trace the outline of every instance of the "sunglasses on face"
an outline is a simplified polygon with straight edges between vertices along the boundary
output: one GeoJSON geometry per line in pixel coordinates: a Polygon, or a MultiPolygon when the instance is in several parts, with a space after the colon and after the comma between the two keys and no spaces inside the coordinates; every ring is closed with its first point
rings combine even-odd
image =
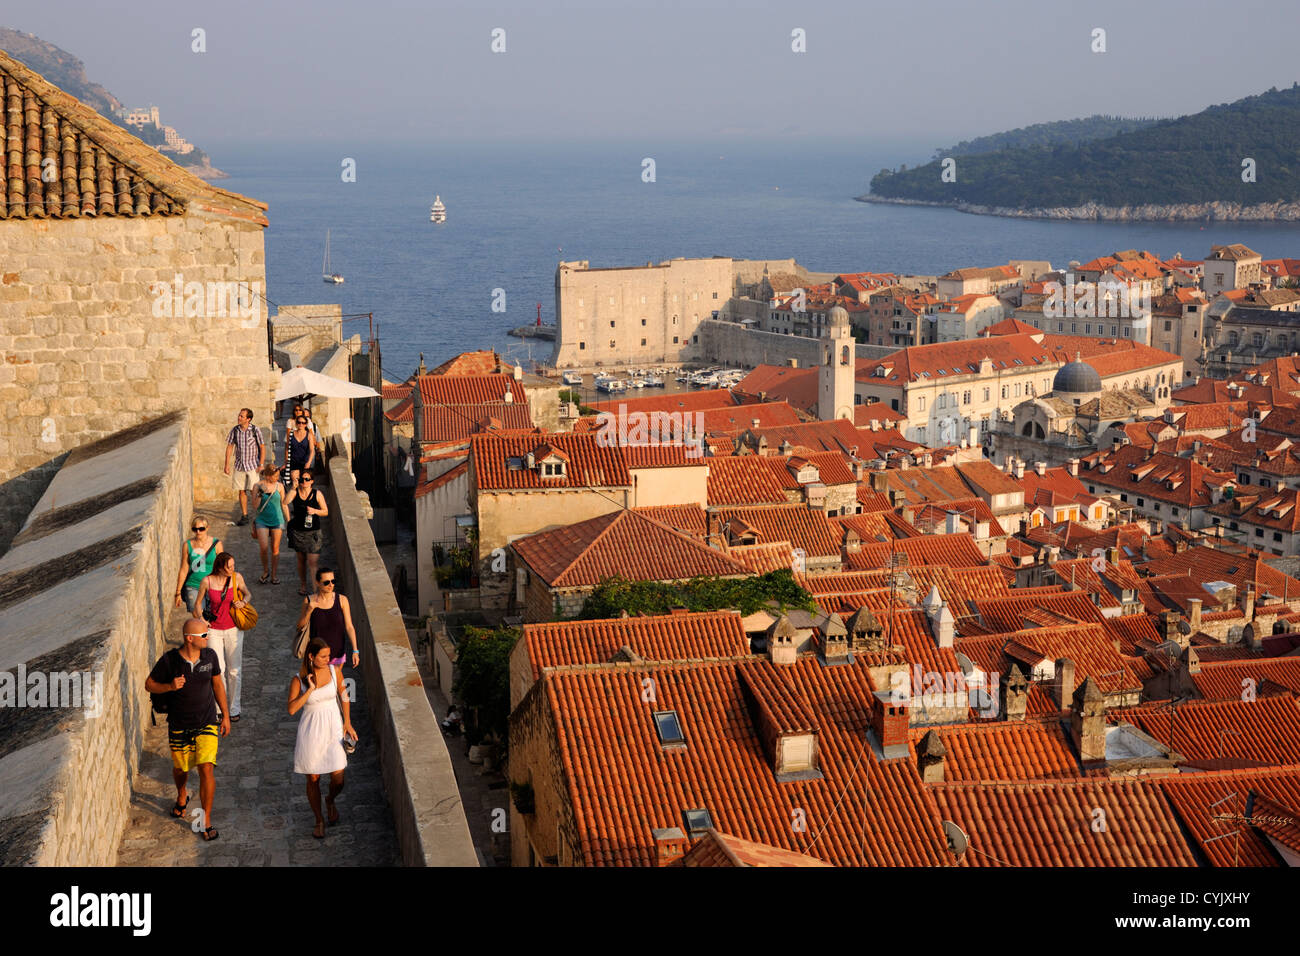
{"type": "Polygon", "coordinates": [[[206,639],[209,633],[208,631],[203,631],[205,632],[193,633],[186,636],[194,638],[202,638],[206,639]]]}
{"type": "Polygon", "coordinates": [[[331,586],[335,585],[334,579],[324,580],[319,582],[322,587],[331,586]]]}
{"type": "Polygon", "coordinates": [[[206,526],[195,526],[197,527],[192,527],[192,531],[197,532],[201,532],[207,530],[206,526]]]}

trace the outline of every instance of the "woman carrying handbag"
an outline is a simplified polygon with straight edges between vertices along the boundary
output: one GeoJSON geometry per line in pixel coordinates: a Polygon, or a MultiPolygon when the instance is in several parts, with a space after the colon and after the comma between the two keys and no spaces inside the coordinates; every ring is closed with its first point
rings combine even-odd
{"type": "Polygon", "coordinates": [[[208,647],[215,652],[221,660],[221,675],[225,683],[230,721],[235,723],[240,719],[241,673],[243,633],[235,617],[236,613],[253,611],[247,600],[248,589],[242,575],[235,570],[235,557],[227,552],[221,552],[214,560],[212,573],[203,579],[192,612],[194,618],[208,622],[208,647]]]}

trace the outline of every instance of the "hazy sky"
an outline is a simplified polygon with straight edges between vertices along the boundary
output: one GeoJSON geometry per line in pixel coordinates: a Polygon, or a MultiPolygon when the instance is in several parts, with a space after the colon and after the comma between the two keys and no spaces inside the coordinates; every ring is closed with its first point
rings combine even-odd
{"type": "Polygon", "coordinates": [[[166,122],[205,148],[248,141],[637,140],[788,139],[792,149],[813,150],[824,140],[941,146],[973,135],[1100,112],[1130,116],[1179,115],[1299,80],[1300,4],[1279,0],[1096,2],[863,2],[682,0],[506,3],[426,3],[391,0],[232,0],[198,3],[181,0],[46,0],[3,13],[0,24],[37,35],[83,59],[88,76],[131,106],[157,104],[166,122]],[[192,29],[206,30],[206,53],[191,52],[192,29]],[[806,30],[806,53],[792,53],[791,30],[806,30]],[[1106,53],[1090,51],[1095,27],[1106,29],[1106,53]],[[491,53],[492,30],[505,29],[506,52],[491,53]]]}

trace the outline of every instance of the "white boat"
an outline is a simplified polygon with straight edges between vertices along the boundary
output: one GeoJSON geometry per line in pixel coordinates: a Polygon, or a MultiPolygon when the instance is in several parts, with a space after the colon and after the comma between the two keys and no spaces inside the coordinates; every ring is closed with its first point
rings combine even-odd
{"type": "Polygon", "coordinates": [[[344,276],[340,273],[331,271],[330,262],[330,244],[329,229],[327,233],[322,271],[322,278],[325,283],[337,284],[341,284],[345,281],[344,276]]]}
{"type": "Polygon", "coordinates": [[[440,195],[436,195],[435,200],[431,207],[430,217],[430,221],[434,223],[446,223],[446,210],[445,206],[441,200],[440,195]]]}
{"type": "Polygon", "coordinates": [[[644,381],[644,387],[665,387],[665,380],[661,375],[655,374],[647,377],[644,381]]]}
{"type": "Polygon", "coordinates": [[[640,378],[635,378],[628,382],[626,386],[636,389],[643,389],[646,384],[644,379],[640,378]]]}
{"type": "Polygon", "coordinates": [[[563,384],[571,386],[581,386],[583,383],[583,378],[581,374],[573,371],[565,371],[562,376],[562,380],[563,384]]]}
{"type": "Polygon", "coordinates": [[[691,378],[690,383],[692,387],[701,388],[715,388],[718,384],[718,379],[716,373],[708,372],[704,373],[698,373],[691,378]]]}

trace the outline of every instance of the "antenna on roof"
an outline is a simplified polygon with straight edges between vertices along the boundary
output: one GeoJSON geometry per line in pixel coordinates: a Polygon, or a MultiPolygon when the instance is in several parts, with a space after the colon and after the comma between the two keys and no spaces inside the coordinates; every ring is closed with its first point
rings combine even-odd
{"type": "Polygon", "coordinates": [[[942,822],[942,827],[949,850],[960,860],[969,846],[969,839],[958,825],[946,819],[942,822]]]}

